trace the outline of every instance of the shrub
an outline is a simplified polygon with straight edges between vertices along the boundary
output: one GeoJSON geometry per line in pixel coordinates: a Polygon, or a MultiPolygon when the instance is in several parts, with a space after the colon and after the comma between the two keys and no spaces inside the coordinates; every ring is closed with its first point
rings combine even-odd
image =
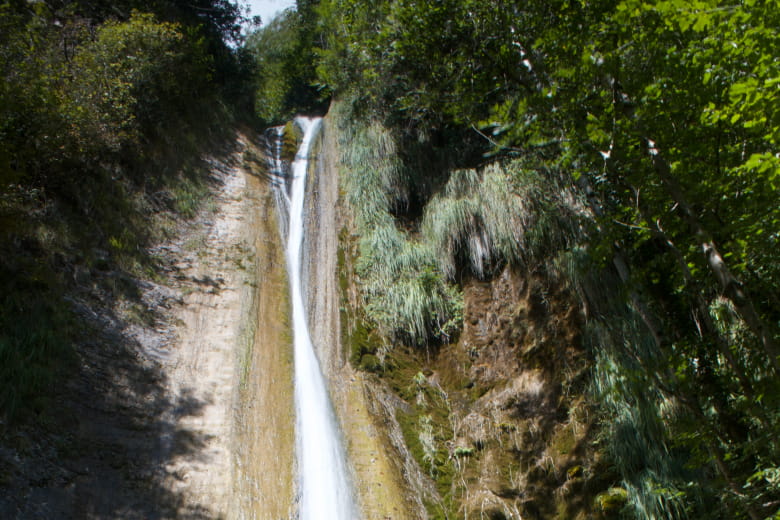
{"type": "Polygon", "coordinates": [[[64,111],[79,139],[80,147],[88,149],[97,145],[117,150],[124,146],[138,143],[141,138],[155,131],[173,116],[181,116],[192,108],[192,103],[201,96],[210,76],[211,58],[206,54],[203,42],[195,38],[185,36],[184,29],[178,24],[156,21],[153,15],[134,12],[131,18],[124,22],[108,22],[100,26],[94,40],[85,42],[76,50],[64,103],[64,111]]]}

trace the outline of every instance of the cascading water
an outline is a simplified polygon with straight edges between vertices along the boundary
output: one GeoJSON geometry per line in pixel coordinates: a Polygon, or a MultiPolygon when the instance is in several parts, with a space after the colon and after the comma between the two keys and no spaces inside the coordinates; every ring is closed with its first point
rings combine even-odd
{"type": "MultiPolygon", "coordinates": [[[[322,372],[312,344],[306,317],[301,279],[302,249],[304,234],[304,200],[310,147],[321,125],[321,119],[298,117],[295,122],[304,132],[303,139],[292,166],[292,175],[289,200],[282,186],[276,186],[285,200],[282,209],[289,208],[287,223],[287,261],[292,303],[294,338],[295,391],[297,456],[299,476],[298,520],[352,520],[357,518],[350,482],[347,476],[346,459],[338,426],[322,372]]],[[[275,175],[281,173],[281,163],[274,158],[275,175]]]]}

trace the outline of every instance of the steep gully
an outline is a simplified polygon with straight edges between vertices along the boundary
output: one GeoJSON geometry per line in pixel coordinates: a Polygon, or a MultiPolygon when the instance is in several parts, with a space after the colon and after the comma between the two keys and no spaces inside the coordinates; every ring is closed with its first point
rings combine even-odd
{"type": "MultiPolygon", "coordinates": [[[[140,300],[112,306],[100,299],[78,298],[79,312],[100,333],[81,349],[81,373],[63,392],[63,410],[69,410],[67,437],[53,437],[62,448],[53,466],[44,441],[29,447],[33,434],[10,439],[18,445],[0,445],[0,462],[11,461],[0,474],[0,518],[252,519],[427,519],[423,501],[437,502],[435,486],[411,456],[396,416],[414,413],[414,403],[402,401],[381,379],[351,369],[344,340],[355,326],[339,309],[358,306],[350,266],[355,254],[347,210],[339,204],[337,127],[327,117],[323,122],[298,120],[306,145],[292,166],[281,161],[281,129],[274,129],[265,140],[238,134],[236,150],[212,162],[213,200],[200,216],[154,249],[165,268],[156,280],[129,280],[139,286],[140,300]],[[138,306],[155,319],[132,319],[138,306]],[[337,470],[338,477],[316,474],[317,467],[337,470]],[[267,150],[273,175],[261,166],[267,150]],[[287,259],[279,230],[288,238],[287,259]],[[338,462],[323,462],[327,453],[338,462]],[[295,337],[290,322],[295,317],[295,337]]],[[[532,276],[505,271],[496,281],[467,283],[461,340],[430,360],[415,360],[397,381],[403,390],[424,370],[426,381],[419,388],[447,389],[453,432],[442,450],[479,449],[473,456],[456,460],[463,517],[522,518],[556,518],[584,517],[590,506],[587,473],[604,475],[587,451],[587,410],[577,396],[563,396],[559,373],[577,379],[582,372],[577,308],[561,288],[532,276]]]]}
{"type": "Polygon", "coordinates": [[[171,381],[173,393],[200,396],[222,414],[217,422],[197,413],[197,424],[185,415],[171,418],[175,433],[163,435],[169,439],[169,460],[162,472],[166,485],[181,498],[174,518],[296,519],[300,520],[413,519],[424,518],[419,498],[405,489],[394,447],[400,443],[398,431],[394,437],[376,409],[384,403],[360,373],[354,371],[346,361],[341,342],[337,262],[339,239],[338,181],[333,134],[321,131],[321,120],[299,119],[296,124],[305,133],[302,148],[292,165],[281,159],[282,128],[271,129],[259,142],[246,141],[244,148],[259,157],[265,154],[268,168],[254,168],[247,160],[228,177],[237,187],[231,197],[217,208],[215,227],[222,230],[224,217],[235,214],[229,227],[235,235],[209,235],[206,243],[215,245],[215,265],[231,290],[210,291],[208,305],[196,304],[191,318],[188,304],[173,313],[181,317],[178,344],[200,346],[191,358],[188,348],[173,347],[171,381]],[[203,449],[182,454],[180,429],[208,440],[203,449]],[[229,310],[225,337],[211,339],[212,324],[229,310]],[[242,260],[223,253],[224,242],[241,242],[242,260]],[[219,345],[220,359],[201,359],[219,345]],[[220,382],[209,376],[209,366],[220,373],[220,382]],[[211,394],[217,391],[225,398],[212,404],[211,394]]]}
{"type": "MultiPolygon", "coordinates": [[[[94,333],[78,350],[80,370],[61,390],[61,411],[51,432],[6,429],[0,443],[0,518],[249,519],[424,519],[418,496],[404,489],[399,460],[391,447],[401,442],[375,408],[385,406],[364,378],[347,364],[340,338],[338,259],[340,217],[335,132],[323,131],[313,140],[319,122],[308,125],[314,150],[301,154],[317,156],[307,169],[303,160],[295,163],[302,172],[289,196],[284,185],[292,176],[268,177],[264,155],[276,156],[272,171],[290,170],[271,149],[281,141],[237,131],[235,147],[210,160],[212,197],[192,222],[175,221],[170,237],[149,249],[162,265],[154,278],[124,275],[123,282],[138,289],[137,299],[114,301],[97,285],[72,296],[77,312],[94,333]],[[307,319],[323,374],[298,377],[308,384],[319,378],[316,402],[299,389],[298,401],[317,410],[295,414],[294,370],[318,371],[313,353],[294,361],[291,323],[293,302],[298,315],[307,319]],[[311,441],[315,459],[325,451],[346,453],[350,464],[338,462],[341,485],[326,476],[321,489],[306,493],[321,477],[307,477],[308,458],[296,459],[296,431],[314,429],[313,441],[298,438],[298,453],[311,441]],[[322,428],[307,421],[321,412],[318,420],[332,428],[334,411],[343,432],[344,446],[321,447],[322,428]],[[297,227],[295,277],[285,274],[285,250],[278,230],[297,227]],[[284,222],[290,206],[299,208],[293,225],[284,222]],[[341,495],[339,512],[327,512],[335,496],[341,495]],[[334,405],[325,401],[323,375],[334,405]],[[291,279],[301,290],[289,292],[291,279]],[[275,197],[284,211],[276,212],[275,197]]],[[[87,275],[113,280],[121,274],[93,269],[87,275]]],[[[295,334],[299,344],[307,333],[295,334]]]]}
{"type": "MultiPolygon", "coordinates": [[[[293,323],[295,377],[296,441],[299,477],[299,519],[304,520],[326,518],[336,520],[347,520],[357,517],[346,467],[346,459],[339,430],[320,365],[316,356],[308,328],[301,277],[302,249],[304,237],[304,201],[307,171],[309,167],[309,153],[321,124],[321,119],[300,118],[295,120],[304,133],[300,148],[293,164],[289,198],[286,205],[289,211],[287,222],[287,262],[290,285],[293,323]]],[[[283,174],[280,170],[271,174],[283,174]]],[[[277,183],[276,190],[283,188],[277,183]]]]}
{"type": "Polygon", "coordinates": [[[179,320],[177,346],[171,346],[172,359],[167,361],[172,393],[204,400],[203,413],[178,414],[179,407],[171,408],[171,432],[163,431],[165,467],[160,471],[166,487],[180,497],[172,517],[186,518],[299,519],[392,519],[422,518],[421,506],[401,483],[403,479],[392,456],[386,426],[377,421],[375,390],[346,363],[340,339],[339,292],[337,271],[338,229],[338,182],[333,134],[321,131],[321,120],[299,119],[296,124],[305,133],[301,149],[292,164],[282,160],[282,128],[271,129],[261,141],[245,140],[242,148],[266,157],[270,176],[248,165],[245,154],[243,167],[231,170],[223,187],[231,192],[216,208],[214,227],[204,244],[215,251],[195,263],[225,279],[225,289],[210,291],[202,302],[198,291],[185,298],[185,306],[175,311],[172,320],[179,320]],[[193,436],[205,439],[202,448],[184,452],[182,443],[193,436]],[[232,243],[243,258],[226,253],[232,243]]]}

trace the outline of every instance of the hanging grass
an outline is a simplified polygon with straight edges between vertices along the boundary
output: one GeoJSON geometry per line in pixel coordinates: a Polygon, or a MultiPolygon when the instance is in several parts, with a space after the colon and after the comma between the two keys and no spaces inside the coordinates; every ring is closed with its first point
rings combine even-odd
{"type": "Polygon", "coordinates": [[[339,129],[339,141],[340,159],[346,174],[341,176],[343,187],[348,203],[355,213],[358,227],[362,229],[378,224],[383,218],[390,217],[390,212],[394,206],[405,203],[408,199],[407,181],[403,166],[397,152],[395,140],[389,131],[377,122],[373,121],[359,125],[353,124],[347,111],[342,104],[336,104],[331,113],[339,129]]]}
{"type": "Polygon", "coordinates": [[[433,251],[426,244],[406,239],[397,229],[378,228],[375,233],[371,233],[361,241],[361,255],[357,268],[363,282],[363,291],[366,298],[366,310],[384,334],[403,338],[414,344],[424,344],[429,337],[450,337],[454,332],[453,320],[459,323],[462,313],[462,294],[452,285],[446,283],[441,273],[437,268],[433,251]]]}
{"type": "Polygon", "coordinates": [[[601,405],[604,416],[603,442],[610,461],[617,472],[622,478],[621,485],[627,492],[626,511],[630,511],[630,517],[645,520],[665,519],[672,520],[688,518],[688,507],[700,498],[699,490],[688,488],[687,483],[693,479],[693,472],[686,467],[688,454],[671,449],[672,440],[669,427],[681,411],[675,402],[659,388],[649,374],[662,372],[663,357],[652,336],[636,313],[624,304],[622,315],[611,314],[609,319],[591,319],[586,332],[587,341],[596,358],[592,392],[601,405]]]}
{"type": "MultiPolygon", "coordinates": [[[[760,420],[753,411],[757,408],[740,391],[729,364],[706,337],[676,336],[674,330],[661,330],[665,335],[659,344],[631,303],[630,291],[643,298],[636,285],[632,289],[626,286],[612,267],[596,263],[585,247],[579,247],[557,257],[554,269],[569,280],[584,302],[587,326],[584,337],[595,360],[591,389],[594,400],[600,404],[602,429],[599,442],[619,480],[615,483],[627,492],[623,516],[642,520],[696,518],[748,518],[733,515],[733,510],[744,511],[751,500],[749,493],[769,497],[776,497],[776,488],[762,482],[758,491],[750,488],[749,477],[740,477],[744,493],[724,493],[726,483],[716,460],[717,451],[734,476],[747,467],[746,473],[756,475],[756,468],[775,467],[777,458],[773,440],[766,436],[776,422],[765,412],[760,420]],[[731,433],[724,425],[737,425],[740,435],[749,440],[740,446],[732,440],[731,433]]],[[[716,298],[709,308],[721,336],[726,338],[738,359],[754,374],[762,374],[761,367],[751,367],[750,348],[745,348],[744,328],[731,309],[716,298]]],[[[753,391],[763,394],[762,412],[772,407],[772,387],[759,377],[753,381],[753,391]]]]}
{"type": "Polygon", "coordinates": [[[341,180],[344,197],[353,214],[360,240],[357,267],[369,316],[383,333],[391,337],[400,337],[420,345],[435,337],[448,339],[460,325],[463,304],[460,292],[454,284],[460,269],[465,269],[480,278],[488,278],[502,265],[527,266],[571,246],[581,229],[584,210],[557,173],[528,167],[520,160],[503,163],[495,162],[479,170],[465,169],[452,171],[443,187],[425,204],[419,234],[401,226],[394,214],[409,204],[411,190],[432,173],[410,169],[404,163],[393,134],[377,121],[356,123],[345,104],[336,104],[331,113],[339,133],[341,180]]]}
{"type": "Polygon", "coordinates": [[[585,247],[579,246],[558,256],[552,266],[557,274],[567,278],[585,306],[586,324],[584,339],[595,360],[590,391],[595,401],[600,403],[602,431],[600,441],[612,468],[620,478],[619,485],[626,493],[622,508],[623,516],[643,520],[665,519],[670,520],[688,518],[690,510],[700,509],[701,490],[690,486],[698,470],[686,467],[690,460],[689,453],[674,446],[673,425],[690,419],[690,415],[675,399],[660,388],[654,374],[663,377],[667,370],[668,359],[635,309],[629,304],[625,286],[615,270],[596,264],[585,247]]]}
{"type": "Polygon", "coordinates": [[[460,170],[453,172],[443,191],[433,197],[426,208],[422,227],[425,240],[431,242],[438,253],[439,264],[448,277],[453,278],[458,267],[465,263],[473,274],[482,279],[491,274],[491,267],[508,263],[512,265],[528,265],[551,257],[572,244],[580,232],[584,212],[573,196],[563,197],[557,193],[569,194],[538,171],[524,168],[520,160],[506,164],[493,163],[481,170],[460,170]]]}
{"type": "Polygon", "coordinates": [[[352,211],[360,238],[356,268],[361,284],[367,315],[385,337],[399,339],[414,345],[422,345],[433,338],[446,339],[459,328],[462,312],[462,295],[456,287],[448,283],[437,264],[437,260],[430,243],[411,237],[408,231],[399,228],[391,212],[396,208],[405,205],[408,200],[408,176],[397,153],[395,141],[389,131],[376,122],[358,125],[351,123],[346,112],[337,105],[331,113],[339,129],[339,145],[342,168],[341,182],[346,201],[352,211]]]}

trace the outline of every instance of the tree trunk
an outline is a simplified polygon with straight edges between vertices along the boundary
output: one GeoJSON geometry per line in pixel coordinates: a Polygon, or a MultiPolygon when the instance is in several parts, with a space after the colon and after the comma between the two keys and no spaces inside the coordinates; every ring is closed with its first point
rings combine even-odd
{"type": "Polygon", "coordinates": [[[668,247],[680,267],[686,284],[693,288],[695,295],[696,309],[691,309],[695,314],[697,310],[699,318],[695,321],[701,320],[702,327],[699,334],[710,337],[733,370],[740,382],[746,397],[753,401],[755,395],[752,388],[752,383],[731,351],[728,344],[718,330],[710,314],[708,305],[703,295],[693,287],[694,279],[683,255],[657,222],[653,222],[645,210],[639,207],[640,214],[650,226],[651,233],[668,247]]]}
{"type": "MultiPolygon", "coordinates": [[[[612,261],[621,280],[628,288],[631,302],[647,328],[653,336],[656,347],[661,347],[663,340],[663,335],[660,327],[654,318],[652,313],[649,308],[634,289],[630,287],[630,273],[628,264],[619,246],[616,243],[613,248],[613,256],[612,261]]],[[[584,191],[590,207],[594,214],[599,217],[603,216],[603,210],[600,203],[597,199],[595,192],[590,185],[586,177],[582,176],[579,181],[580,186],[584,191]]]]}
{"type": "Polygon", "coordinates": [[[661,156],[653,141],[643,138],[650,154],[655,171],[671,198],[679,207],[696,240],[700,246],[705,257],[708,267],[718,281],[725,295],[734,305],[740,316],[751,330],[759,339],[776,373],[780,373],[780,350],[769,327],[763,322],[739,279],[732,273],[711,237],[705,230],[698,217],[694,212],[683,193],[681,188],[672,175],[668,164],[661,156]]]}

